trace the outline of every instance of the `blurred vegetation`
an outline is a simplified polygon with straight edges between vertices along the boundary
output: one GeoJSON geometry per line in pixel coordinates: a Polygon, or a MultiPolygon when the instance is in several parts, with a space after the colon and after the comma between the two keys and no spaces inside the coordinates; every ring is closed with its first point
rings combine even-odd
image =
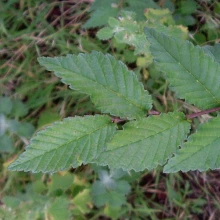
{"type": "Polygon", "coordinates": [[[69,54],[87,53],[96,50],[105,53],[110,53],[127,64],[130,69],[134,70],[147,89],[153,94],[155,110],[162,112],[184,109],[188,111],[193,111],[194,107],[177,100],[158,70],[153,66],[149,53],[141,51],[146,45],[142,35],[143,28],[146,24],[159,29],[161,23],[167,26],[166,31],[175,36],[174,26],[179,27],[183,32],[183,38],[201,46],[212,45],[219,43],[220,35],[219,29],[220,23],[220,3],[216,0],[204,0],[200,1],[186,0],[175,1],[169,0],[149,1],[139,0],[135,1],[127,0],[69,0],[65,1],[15,0],[1,0],[0,6],[0,136],[0,219],[12,220],[27,219],[105,219],[202,219],[216,220],[220,218],[220,174],[219,170],[200,173],[196,171],[187,173],[167,174],[162,173],[160,167],[156,170],[137,173],[133,172],[128,173],[120,170],[112,171],[105,167],[86,166],[55,174],[38,174],[7,171],[7,167],[24,149],[33,133],[54,122],[68,116],[91,114],[98,113],[87,95],[69,89],[63,84],[52,73],[48,72],[37,63],[37,56],[59,56],[69,54]],[[129,36],[130,32],[136,35],[136,41],[126,41],[124,36],[129,36]],[[117,35],[112,31],[116,27],[123,27],[125,31],[117,35]],[[133,30],[126,29],[126,22],[133,22],[133,30]],[[128,15],[131,15],[131,20],[127,21],[128,15]]]}

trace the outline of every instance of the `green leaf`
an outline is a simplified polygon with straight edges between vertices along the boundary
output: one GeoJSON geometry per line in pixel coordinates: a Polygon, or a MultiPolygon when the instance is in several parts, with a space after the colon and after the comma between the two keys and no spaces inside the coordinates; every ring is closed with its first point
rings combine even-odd
{"type": "Polygon", "coordinates": [[[109,113],[113,115],[131,119],[146,116],[146,111],[150,109],[152,104],[151,96],[144,89],[142,84],[138,81],[137,77],[133,72],[128,70],[127,68],[122,62],[118,61],[112,56],[108,54],[104,55],[99,52],[93,52],[90,54],[68,55],[65,57],[48,58],[42,57],[37,60],[50,71],[54,71],[57,76],[62,78],[62,82],[71,86],[70,88],[79,90],[90,95],[92,100],[98,109],[99,109],[104,113],[109,113]]]}
{"type": "Polygon", "coordinates": [[[27,147],[25,152],[14,162],[9,167],[10,170],[41,172],[54,172],[61,170],[68,169],[71,165],[74,167],[80,166],[82,163],[85,164],[93,160],[102,152],[106,142],[115,132],[115,125],[111,122],[111,118],[107,116],[101,116],[98,115],[94,116],[89,116],[82,118],[81,117],[67,118],[60,122],[56,122],[51,126],[40,132],[31,141],[30,145],[27,147]]]}
{"type": "Polygon", "coordinates": [[[74,176],[72,175],[68,175],[60,176],[59,174],[55,174],[51,177],[51,181],[48,186],[49,192],[50,193],[59,189],[63,190],[64,191],[71,187],[72,183],[73,185],[74,176]]]}
{"type": "MultiPolygon", "coordinates": [[[[149,28],[153,28],[158,32],[160,32],[168,36],[178,38],[182,40],[186,40],[188,36],[188,32],[187,28],[180,25],[179,26],[175,26],[171,25],[167,26],[160,23],[151,23],[149,22],[148,26],[149,28]]],[[[146,38],[146,35],[145,36],[146,38]]],[[[150,48],[149,49],[150,51],[150,48]]]]}
{"type": "Polygon", "coordinates": [[[63,197],[58,197],[50,206],[48,209],[48,213],[50,214],[52,218],[48,218],[50,219],[57,220],[66,219],[70,219],[70,210],[68,210],[69,202],[69,200],[67,198],[63,197]]]}
{"type": "Polygon", "coordinates": [[[82,214],[85,214],[90,212],[90,208],[88,207],[92,207],[92,201],[90,193],[90,189],[84,189],[76,195],[72,200],[72,202],[74,205],[74,212],[75,216],[77,214],[82,216],[82,214]]]}
{"type": "Polygon", "coordinates": [[[197,45],[196,47],[191,43],[187,41],[183,41],[173,38],[167,36],[152,29],[147,28],[145,29],[147,37],[151,44],[151,51],[155,60],[155,62],[159,67],[161,71],[166,73],[167,78],[171,85],[171,89],[175,91],[178,97],[184,99],[188,102],[195,105],[200,108],[204,109],[209,108],[216,107],[220,105],[220,95],[219,91],[220,75],[220,64],[216,62],[199,47],[197,45]]]}
{"type": "Polygon", "coordinates": [[[123,43],[134,46],[135,47],[134,54],[148,54],[150,53],[149,48],[149,44],[144,33],[143,32],[143,28],[144,24],[143,23],[139,23],[135,20],[136,16],[136,14],[132,12],[128,11],[122,11],[120,14],[120,18],[118,18],[118,22],[115,21],[117,20],[113,18],[109,18],[109,24],[112,29],[115,38],[118,42],[123,43]]]}
{"type": "Polygon", "coordinates": [[[180,171],[186,172],[190,170],[195,170],[204,171],[210,169],[220,169],[220,116],[213,118],[206,123],[202,124],[196,133],[192,134],[189,138],[186,144],[184,144],[183,148],[179,150],[175,156],[169,160],[167,165],[164,168],[164,172],[167,173],[180,171]]]}
{"type": "Polygon", "coordinates": [[[5,206],[8,208],[10,207],[10,208],[14,209],[18,207],[20,202],[20,200],[18,198],[10,196],[5,196],[2,198],[2,202],[3,201],[5,206]]]}
{"type": "Polygon", "coordinates": [[[179,12],[180,10],[181,14],[186,15],[194,13],[196,10],[198,5],[197,5],[196,1],[192,0],[183,0],[185,1],[180,1],[180,5],[179,12]]]}
{"type": "Polygon", "coordinates": [[[25,116],[28,112],[28,107],[23,103],[19,100],[14,100],[13,103],[12,110],[11,114],[15,117],[16,117],[16,118],[25,116]]]}
{"type": "Polygon", "coordinates": [[[125,195],[129,193],[131,188],[127,181],[119,179],[126,174],[125,172],[120,169],[121,170],[111,170],[109,173],[108,171],[103,169],[99,166],[93,166],[95,167],[95,171],[99,173],[98,174],[100,180],[93,183],[91,191],[91,194],[93,198],[94,202],[96,206],[101,206],[107,204],[112,205],[110,206],[116,207],[120,206],[126,202],[126,198],[125,195]]]}
{"type": "Polygon", "coordinates": [[[156,21],[158,23],[169,25],[174,25],[175,23],[174,18],[173,20],[172,13],[167,9],[148,9],[145,13],[145,17],[152,22],[154,22],[155,25],[156,21]]]}
{"type": "Polygon", "coordinates": [[[114,34],[112,29],[108,27],[105,27],[103,28],[98,31],[96,36],[100,39],[103,40],[107,40],[111,38],[112,36],[113,38],[113,34],[114,34]]]}
{"type": "Polygon", "coordinates": [[[0,97],[0,113],[7,115],[11,113],[12,107],[12,103],[10,99],[11,98],[5,97],[0,97]]]}
{"type": "Polygon", "coordinates": [[[193,16],[189,15],[182,15],[178,13],[179,14],[175,14],[174,17],[177,25],[191,26],[195,24],[196,24],[196,20],[193,16]]]}
{"type": "Polygon", "coordinates": [[[95,0],[91,7],[90,8],[91,16],[89,20],[83,25],[83,28],[88,28],[99,27],[104,25],[107,24],[109,16],[110,17],[114,17],[118,15],[119,9],[117,4],[118,2],[118,0],[95,0]]]}
{"type": "Polygon", "coordinates": [[[146,169],[151,169],[155,168],[158,164],[163,165],[169,157],[171,157],[172,153],[177,151],[178,147],[182,144],[190,128],[190,123],[186,121],[183,113],[174,112],[176,113],[161,114],[160,116],[151,116],[138,121],[134,121],[126,123],[122,131],[118,131],[111,141],[107,146],[106,149],[98,158],[93,161],[100,165],[107,165],[112,168],[121,168],[125,170],[129,170],[133,169],[136,171],[140,171],[146,169]]]}
{"type": "MultiPolygon", "coordinates": [[[[151,55],[149,46],[150,45],[143,30],[144,26],[156,28],[155,29],[168,35],[178,37],[176,38],[186,39],[188,35],[188,30],[182,26],[171,26],[173,25],[166,26],[169,24],[173,24],[174,22],[172,19],[171,13],[168,9],[160,10],[148,9],[145,15],[147,17],[147,21],[143,22],[136,22],[136,14],[132,12],[128,11],[120,11],[120,17],[117,19],[110,17],[108,21],[110,27],[106,27],[100,30],[97,35],[100,39],[109,38],[113,35],[116,40],[121,43],[125,43],[134,47],[134,51],[132,52],[136,55],[139,54],[143,54],[148,57],[151,55]]],[[[152,62],[151,59],[148,61],[152,62]]]]}
{"type": "Polygon", "coordinates": [[[33,134],[35,130],[34,126],[31,124],[26,122],[22,122],[21,124],[20,122],[19,130],[18,128],[17,134],[22,137],[31,137],[33,134]]]}
{"type": "Polygon", "coordinates": [[[55,113],[52,109],[48,109],[44,111],[44,113],[43,111],[39,117],[38,124],[38,128],[40,128],[44,126],[48,125],[56,121],[61,119],[61,117],[56,111],[55,113]]]}
{"type": "Polygon", "coordinates": [[[12,153],[15,149],[13,145],[12,139],[7,135],[5,134],[1,136],[0,137],[0,153],[6,152],[7,153],[12,153]]]}
{"type": "Polygon", "coordinates": [[[34,126],[32,124],[25,122],[20,122],[16,120],[11,119],[13,120],[9,120],[7,121],[8,125],[8,128],[11,132],[16,134],[21,137],[31,137],[33,134],[35,130],[34,126]]]}
{"type": "Polygon", "coordinates": [[[122,180],[118,180],[120,181],[114,182],[115,186],[114,188],[108,189],[101,181],[97,181],[92,185],[91,194],[94,201],[95,205],[99,207],[104,205],[107,204],[108,204],[113,207],[117,207],[122,205],[126,203],[126,199],[125,195],[129,193],[130,191],[130,186],[127,181],[122,180]]]}
{"type": "Polygon", "coordinates": [[[104,215],[105,215],[111,219],[121,219],[119,218],[123,215],[121,214],[123,211],[122,212],[123,208],[124,207],[119,206],[115,207],[109,206],[111,205],[106,205],[104,208],[104,212],[103,210],[104,215]]]}

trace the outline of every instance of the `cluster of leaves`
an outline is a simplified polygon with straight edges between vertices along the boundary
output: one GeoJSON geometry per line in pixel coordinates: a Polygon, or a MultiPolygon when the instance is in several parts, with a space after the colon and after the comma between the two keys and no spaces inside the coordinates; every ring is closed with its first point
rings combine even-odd
{"type": "Polygon", "coordinates": [[[125,195],[126,195],[130,192],[131,188],[128,182],[127,181],[122,179],[123,177],[127,175],[127,173],[119,169],[117,170],[113,170],[109,171],[100,167],[95,167],[94,165],[94,170],[98,173],[99,179],[99,180],[94,183],[91,190],[91,193],[94,200],[94,204],[98,207],[105,205],[109,206],[109,207],[117,209],[121,207],[121,205],[125,204],[126,203],[126,199],[125,195]]]}
{"type": "Polygon", "coordinates": [[[89,10],[91,12],[91,16],[89,20],[82,27],[87,28],[100,27],[107,24],[110,17],[117,17],[121,11],[122,10],[126,10],[131,11],[137,14],[137,18],[139,21],[144,20],[143,11],[144,8],[152,8],[156,9],[160,7],[152,0],[144,1],[146,0],[140,0],[135,2],[131,0],[127,0],[122,2],[119,0],[96,0],[91,6],[89,10]]]}
{"type": "Polygon", "coordinates": [[[4,196],[2,200],[4,206],[0,207],[0,216],[4,216],[5,219],[17,220],[24,219],[43,219],[44,217],[51,218],[55,220],[66,219],[73,217],[77,219],[81,219],[81,216],[89,214],[95,206],[98,207],[105,206],[103,211],[106,216],[113,217],[118,216],[121,211],[120,206],[126,203],[126,196],[130,191],[131,187],[127,179],[130,179],[129,174],[121,170],[117,170],[109,172],[107,168],[94,166],[93,169],[98,175],[98,180],[91,184],[86,180],[84,176],[78,173],[73,174],[69,172],[60,172],[51,176],[44,175],[44,176],[37,174],[33,175],[32,183],[27,184],[25,188],[25,193],[21,193],[19,192],[13,196],[4,196]]]}
{"type": "Polygon", "coordinates": [[[145,15],[147,20],[141,22],[137,22],[135,18],[136,18],[136,14],[134,12],[126,11],[122,11],[118,19],[110,17],[108,21],[109,27],[105,27],[99,30],[97,34],[97,37],[102,40],[106,40],[114,37],[120,43],[124,43],[129,45],[134,46],[134,53],[140,55],[142,54],[148,57],[151,55],[150,50],[150,44],[146,37],[144,33],[144,27],[154,27],[159,31],[164,33],[168,35],[172,35],[174,37],[178,37],[184,39],[186,39],[188,33],[186,28],[182,26],[174,26],[175,22],[171,15],[171,12],[167,9],[148,9],[145,15]]]}
{"type": "Polygon", "coordinates": [[[19,100],[12,100],[8,97],[2,97],[4,96],[0,97],[0,152],[3,153],[13,153],[15,150],[13,141],[12,134],[16,134],[17,136],[27,138],[32,136],[35,130],[35,129],[32,124],[31,124],[27,122],[21,122],[18,120],[28,114],[28,109],[26,105],[19,100]]]}
{"type": "MultiPolygon", "coordinates": [[[[29,157],[31,165],[23,164],[27,170],[49,172],[55,172],[60,169],[67,169],[72,165],[76,167],[83,163],[94,163],[99,158],[98,164],[110,164],[114,167],[120,167],[127,166],[126,161],[119,159],[118,153],[130,160],[133,155],[132,164],[139,168],[147,167],[152,170],[158,163],[165,164],[165,157],[173,157],[172,152],[180,154],[180,162],[186,167],[195,163],[190,152],[194,148],[196,155],[195,159],[200,162],[199,167],[203,166],[203,155],[207,152],[219,152],[217,148],[219,133],[216,127],[216,117],[201,126],[196,133],[188,138],[182,136],[175,144],[173,137],[179,135],[175,128],[180,129],[178,133],[187,133],[190,126],[184,114],[176,112],[144,118],[152,104],[157,111],[165,112],[181,108],[173,106],[163,107],[161,103],[156,105],[157,98],[161,95],[173,95],[170,91],[166,94],[167,84],[164,79],[160,80],[161,87],[158,86],[158,78],[151,78],[162,75],[152,64],[152,58],[157,59],[151,55],[150,40],[145,36],[144,27],[153,28],[171,37],[175,34],[178,38],[186,39],[187,29],[180,25],[189,25],[198,31],[194,36],[197,43],[201,43],[218,38],[218,21],[212,16],[220,9],[218,1],[202,1],[198,4],[189,0],[174,1],[169,0],[156,2],[143,0],[95,0],[90,9],[91,17],[83,28],[105,27],[98,32],[98,37],[105,29],[110,31],[108,44],[93,38],[95,29],[90,30],[80,29],[84,11],[87,1],[81,1],[77,4],[70,2],[55,2],[45,1],[41,3],[34,1],[16,3],[16,0],[8,0],[0,3],[2,9],[1,34],[3,47],[0,64],[5,76],[0,79],[0,91],[7,95],[14,91],[19,97],[25,97],[34,123],[40,128],[68,115],[82,115],[102,112],[116,116],[120,116],[122,111],[126,111],[123,116],[125,124],[123,130],[121,124],[115,125],[111,121],[118,121],[114,117],[102,116],[73,117],[57,123],[38,134],[38,138],[34,138],[24,155],[28,156],[32,151],[37,158],[29,157]],[[89,52],[93,50],[104,52],[113,51],[115,57],[128,63],[132,63],[141,66],[147,67],[143,73],[147,83],[145,87],[152,93],[152,97],[142,89],[136,89],[143,86],[134,79],[138,68],[131,72],[132,77],[125,77],[127,86],[123,88],[122,77],[119,70],[124,69],[124,65],[114,65],[117,61],[109,55],[96,55],[102,60],[108,58],[111,62],[103,62],[95,68],[93,72],[113,68],[114,78],[107,78],[107,84],[118,81],[118,87],[109,87],[108,100],[103,96],[102,100],[96,100],[106,89],[100,90],[99,86],[102,81],[96,82],[96,78],[108,75],[111,71],[104,73],[100,72],[95,75],[95,83],[93,77],[84,80],[75,76],[70,85],[78,90],[68,90],[66,85],[57,84],[57,78],[50,73],[41,74],[45,69],[36,64],[36,56],[55,56],[70,53],[89,52]],[[59,133],[67,124],[72,132],[65,128],[62,134],[64,139],[69,135],[67,142],[59,140],[59,145],[55,147],[58,138],[46,136],[48,131],[57,128],[54,136],[61,137],[59,133]],[[74,145],[73,160],[64,161],[64,157],[69,158],[68,150],[74,145]],[[216,141],[211,145],[213,139],[209,137],[205,138],[207,129],[214,133],[213,138],[217,137],[216,141]],[[168,143],[166,138],[169,132],[171,137],[169,152],[164,147],[168,143]],[[141,167],[142,152],[147,153],[145,165],[141,167]],[[109,112],[109,103],[117,97],[116,106],[111,108],[109,112]],[[143,94],[143,99],[132,99],[134,91],[138,90],[135,97],[143,94]],[[87,87],[93,83],[96,93],[91,93],[87,87]],[[117,145],[124,137],[128,138],[128,142],[123,142],[126,146],[117,145]],[[122,41],[124,37],[133,35],[133,41],[122,41]],[[137,144],[129,142],[135,136],[141,135],[139,140],[137,136],[137,144]],[[201,5],[205,4],[210,11],[203,12],[201,5]],[[78,86],[73,83],[76,79],[86,87],[78,86]],[[119,34],[112,31],[117,28],[125,29],[119,34]],[[132,147],[140,149],[141,153],[132,151],[128,152],[132,147]],[[114,152],[109,160],[104,161],[109,152],[114,152]],[[44,161],[41,167],[37,167],[38,159],[44,161]],[[87,94],[91,96],[93,102],[99,110],[95,109],[87,94]],[[204,140],[203,146],[199,146],[198,138],[204,140]],[[158,151],[156,147],[164,149],[164,156],[158,151]],[[133,104],[141,102],[142,110],[133,104]],[[164,132],[169,123],[173,127],[164,132]],[[97,145],[98,135],[103,139],[97,145]],[[128,106],[120,108],[120,102],[128,106]],[[158,131],[158,127],[162,128],[160,133],[153,133],[158,131]],[[178,143],[181,143],[182,150],[179,150],[178,143]],[[201,22],[196,21],[196,17],[201,18],[201,22]],[[131,78],[135,86],[130,86],[131,78]],[[154,153],[158,154],[158,158],[154,159],[154,153]],[[129,98],[123,101],[123,95],[129,98]],[[127,89],[127,93],[123,93],[123,89],[127,89]],[[50,170],[46,170],[47,162],[50,170]],[[116,94],[110,93],[116,89],[116,94]],[[92,130],[93,124],[97,130],[92,130]],[[33,160],[35,168],[31,167],[33,160]],[[144,97],[148,97],[148,104],[144,97]],[[164,143],[159,145],[158,140],[164,143]],[[145,133],[152,134],[148,137],[145,133]],[[154,83],[154,87],[149,86],[154,83]],[[110,132],[113,137],[109,137],[110,132]],[[97,156],[101,154],[103,158],[97,156]],[[57,161],[53,160],[56,156],[57,161]],[[148,141],[152,142],[151,146],[148,141]]],[[[160,166],[156,172],[146,172],[147,176],[152,175],[152,179],[147,178],[144,188],[139,173],[132,172],[132,180],[133,186],[128,182],[126,173],[119,170],[110,170],[92,165],[93,173],[88,166],[74,170],[74,175],[70,172],[61,172],[50,176],[46,175],[7,171],[8,164],[15,158],[7,158],[12,155],[6,154],[1,172],[1,184],[3,184],[0,215],[7,219],[68,219],[73,216],[77,219],[87,218],[104,215],[116,219],[131,216],[145,219],[147,215],[152,219],[158,219],[174,215],[177,219],[178,213],[184,212],[185,217],[205,213],[204,206],[210,195],[209,206],[219,208],[217,192],[212,198],[212,194],[206,188],[216,191],[210,179],[204,189],[205,193],[195,192],[195,186],[197,181],[197,189],[202,189],[203,177],[195,171],[185,175],[180,173],[165,175],[160,174],[160,166]],[[125,196],[129,193],[131,188],[131,195],[126,202],[125,196]],[[166,208],[161,207],[160,204],[166,204],[166,208]],[[186,181],[188,174],[190,183],[186,181]]],[[[201,47],[206,55],[219,62],[219,53],[220,45],[201,47]]],[[[0,122],[8,122],[14,119],[23,124],[23,115],[18,118],[11,114],[1,113],[0,122]]],[[[82,55],[73,57],[77,64],[84,58],[92,59],[91,54],[86,57],[82,55]]],[[[71,68],[67,75],[55,73],[63,79],[69,74],[76,71],[71,68]]],[[[8,127],[4,135],[14,137],[8,127]]],[[[177,163],[176,156],[169,160],[171,165],[177,163]]],[[[79,71],[87,73],[88,68],[86,66],[79,71]]],[[[206,160],[207,168],[211,162],[206,160]]],[[[165,166],[164,171],[170,170],[165,166]]],[[[123,70],[123,77],[127,75],[123,70]]],[[[26,142],[25,137],[20,138],[26,142]]],[[[174,87],[173,91],[178,92],[174,87]]]]}
{"type": "Polygon", "coordinates": [[[138,55],[137,62],[137,66],[142,66],[147,67],[152,64],[152,58],[150,50],[150,43],[147,39],[144,33],[144,27],[152,27],[159,31],[171,36],[183,39],[186,39],[188,34],[187,28],[180,25],[178,26],[176,25],[171,13],[168,9],[160,9],[148,8],[144,15],[144,19],[137,19],[136,14],[132,11],[121,11],[119,18],[110,17],[108,20],[108,26],[101,29],[97,32],[97,37],[102,40],[107,40],[113,37],[118,42],[116,43],[125,44],[134,47],[134,55],[138,55]]]}
{"type": "MultiPolygon", "coordinates": [[[[184,142],[190,129],[190,122],[186,120],[183,113],[177,112],[143,118],[152,107],[152,98],[137,79],[134,73],[128,70],[125,65],[117,61],[110,55],[104,55],[98,52],[94,52],[90,54],[69,55],[65,57],[45,58],[39,58],[39,62],[49,70],[54,71],[57,76],[62,78],[62,82],[68,84],[70,88],[79,90],[90,95],[93,102],[102,113],[108,113],[130,121],[123,126],[123,130],[116,131],[116,127],[109,116],[101,115],[69,118],[57,123],[38,134],[20,157],[10,165],[9,169],[37,172],[53,172],[66,169],[71,165],[75,167],[89,163],[96,163],[100,165],[107,165],[112,168],[119,168],[138,171],[155,168],[158,164],[163,165],[170,159],[165,167],[164,172],[188,171],[198,169],[203,170],[220,168],[219,156],[216,152],[219,142],[219,117],[215,117],[199,128],[197,133],[190,136],[184,145],[184,142]],[[174,152],[175,157],[171,158],[174,152]],[[47,143],[47,148],[43,147],[47,143]]],[[[219,76],[220,64],[201,48],[194,46],[189,42],[170,37],[153,29],[146,28],[145,33],[151,45],[151,51],[157,65],[166,75],[166,79],[170,82],[172,90],[176,92],[177,96],[202,109],[218,107],[220,103],[219,88],[219,76]]]]}
{"type": "Polygon", "coordinates": [[[0,215],[6,219],[18,220],[27,219],[35,219],[52,218],[56,220],[61,219],[69,219],[70,215],[68,208],[70,201],[64,193],[73,183],[74,175],[63,173],[62,177],[62,181],[60,181],[61,175],[57,174],[52,176],[49,180],[46,181],[46,177],[44,177],[44,184],[42,181],[42,175],[33,175],[33,182],[26,185],[25,189],[25,193],[18,192],[13,196],[4,196],[2,200],[5,204],[0,209],[0,215]]]}

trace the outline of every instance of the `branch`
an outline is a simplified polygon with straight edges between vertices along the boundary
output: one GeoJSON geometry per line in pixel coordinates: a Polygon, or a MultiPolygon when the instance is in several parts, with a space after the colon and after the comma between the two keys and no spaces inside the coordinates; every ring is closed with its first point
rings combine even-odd
{"type": "Polygon", "coordinates": [[[208,114],[213,112],[220,111],[220,107],[215,108],[209,109],[206,110],[191,114],[186,115],[186,118],[189,119],[190,119],[201,116],[201,115],[208,114]]]}
{"type": "MultiPolygon", "coordinates": [[[[220,107],[218,107],[214,108],[205,110],[199,112],[186,115],[186,119],[190,119],[195,118],[201,116],[205,114],[208,114],[214,112],[220,111],[220,107]]],[[[116,117],[112,117],[112,122],[117,124],[119,123],[123,123],[127,121],[127,119],[121,119],[116,117]]],[[[159,115],[162,113],[154,110],[150,110],[148,113],[148,115],[159,115]]]]}

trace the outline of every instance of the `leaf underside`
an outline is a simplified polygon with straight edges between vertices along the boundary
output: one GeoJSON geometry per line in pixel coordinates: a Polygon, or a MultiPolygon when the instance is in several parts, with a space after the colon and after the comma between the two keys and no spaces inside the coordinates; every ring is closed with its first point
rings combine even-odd
{"type": "Polygon", "coordinates": [[[87,116],[83,118],[81,117],[67,118],[60,122],[56,122],[51,126],[40,132],[32,139],[30,145],[26,147],[26,151],[15,161],[9,166],[9,170],[40,172],[54,172],[67,169],[71,166],[76,167],[90,162],[102,152],[106,142],[114,133],[116,129],[109,116],[103,116],[98,115],[94,116],[87,116]]]}
{"type": "Polygon", "coordinates": [[[220,64],[218,63],[211,57],[204,52],[202,48],[195,46],[191,43],[187,41],[183,41],[173,38],[167,36],[152,29],[146,28],[145,32],[149,41],[150,41],[151,47],[150,49],[154,58],[155,62],[159,67],[162,72],[166,73],[166,76],[171,85],[171,89],[176,92],[178,97],[185,100],[190,103],[193,104],[202,109],[217,107],[220,105],[220,91],[219,93],[220,85],[220,64]]]}
{"type": "Polygon", "coordinates": [[[90,95],[92,100],[96,107],[104,113],[109,113],[115,116],[131,119],[146,116],[146,111],[151,109],[152,102],[151,97],[144,89],[142,84],[138,81],[137,77],[133,72],[128,70],[126,66],[121,62],[116,60],[112,55],[104,55],[99,52],[93,52],[90,54],[68,55],[65,57],[48,58],[42,57],[38,59],[41,65],[45,66],[47,70],[54,71],[57,76],[62,78],[63,83],[70,85],[70,88],[79,90],[90,95]]]}
{"type": "Polygon", "coordinates": [[[220,116],[211,119],[211,120],[206,123],[202,124],[196,133],[195,133],[190,136],[188,141],[184,144],[183,148],[179,150],[175,156],[169,160],[168,164],[164,168],[164,172],[168,173],[173,172],[182,171],[186,172],[190,170],[195,170],[204,171],[210,169],[220,169],[220,116]]]}
{"type": "Polygon", "coordinates": [[[143,119],[139,121],[134,121],[126,123],[123,130],[117,132],[109,144],[107,144],[106,150],[102,153],[100,155],[94,162],[100,165],[107,165],[111,168],[121,168],[125,170],[131,170],[140,171],[146,169],[151,169],[155,168],[158,164],[163,165],[169,157],[171,157],[173,152],[176,152],[179,146],[181,145],[190,129],[190,123],[184,119],[184,114],[175,112],[175,113],[162,114],[159,116],[151,116],[143,119]]]}

